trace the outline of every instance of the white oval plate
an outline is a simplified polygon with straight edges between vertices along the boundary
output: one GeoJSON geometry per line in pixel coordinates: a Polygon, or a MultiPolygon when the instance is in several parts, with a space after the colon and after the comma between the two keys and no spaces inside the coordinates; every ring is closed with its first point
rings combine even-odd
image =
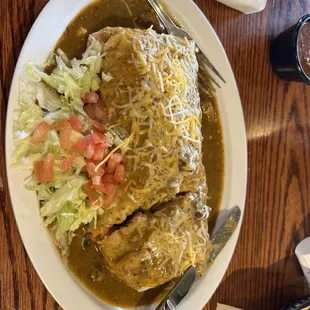
{"type": "MultiPolygon", "coordinates": [[[[83,288],[74,278],[62,262],[55,248],[39,214],[39,206],[35,193],[25,190],[23,181],[27,174],[10,170],[13,148],[13,112],[18,106],[18,83],[27,62],[33,60],[39,64],[44,63],[59,38],[72,18],[92,0],[50,0],[36,21],[24,45],[17,64],[12,84],[8,108],[6,130],[6,158],[9,186],[13,208],[20,233],[27,252],[39,276],[52,295],[65,310],[90,310],[117,309],[101,302],[83,288]]],[[[215,66],[222,74],[227,82],[217,93],[223,128],[225,151],[226,155],[225,162],[226,169],[224,187],[224,193],[217,228],[229,209],[238,204],[243,212],[244,210],[247,174],[247,154],[245,129],[241,103],[233,73],[223,47],[209,22],[195,4],[190,0],[167,0],[167,5],[190,33],[215,66]]],[[[214,263],[199,282],[192,289],[187,297],[183,300],[178,309],[183,310],[189,309],[193,310],[202,308],[208,301],[218,286],[230,262],[236,244],[240,228],[240,224],[232,238],[214,263]]]]}

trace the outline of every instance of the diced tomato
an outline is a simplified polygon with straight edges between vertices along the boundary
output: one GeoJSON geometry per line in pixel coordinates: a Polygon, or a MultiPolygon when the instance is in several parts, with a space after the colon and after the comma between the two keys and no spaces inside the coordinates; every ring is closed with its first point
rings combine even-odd
{"type": "Polygon", "coordinates": [[[34,131],[33,135],[31,139],[31,141],[33,144],[37,144],[41,143],[44,139],[47,133],[49,132],[50,128],[49,124],[44,121],[42,121],[36,128],[34,131]]]}
{"type": "Polygon", "coordinates": [[[117,185],[110,183],[103,183],[106,189],[106,194],[109,195],[115,190],[116,187],[117,189],[117,185]]]}
{"type": "Polygon", "coordinates": [[[92,178],[92,182],[94,186],[97,186],[102,184],[101,179],[101,177],[97,175],[94,175],[92,178]]]}
{"type": "Polygon", "coordinates": [[[41,183],[48,183],[52,181],[54,177],[54,172],[53,167],[54,169],[54,163],[55,157],[53,153],[49,153],[44,161],[41,172],[41,183]]]}
{"type": "Polygon", "coordinates": [[[91,136],[87,136],[82,138],[72,145],[71,150],[74,153],[81,153],[85,151],[92,140],[91,141],[91,136]]]}
{"type": "Polygon", "coordinates": [[[84,157],[88,159],[92,159],[94,155],[95,151],[95,147],[94,143],[89,143],[84,153],[84,157]]]}
{"type": "Polygon", "coordinates": [[[108,148],[109,144],[108,137],[103,133],[99,131],[95,131],[92,135],[92,138],[95,144],[99,144],[106,145],[108,148]]]}
{"type": "Polygon", "coordinates": [[[97,146],[96,145],[95,152],[93,158],[94,160],[98,161],[102,161],[106,154],[107,148],[103,146],[99,146],[101,145],[97,146]]]}
{"type": "Polygon", "coordinates": [[[89,122],[93,127],[102,132],[105,132],[106,129],[104,125],[91,119],[88,119],[89,122]]]}
{"type": "Polygon", "coordinates": [[[60,147],[64,150],[69,150],[71,145],[70,138],[70,137],[72,130],[71,128],[65,128],[65,129],[61,131],[60,136],[60,147]]]}
{"type": "Polygon", "coordinates": [[[117,182],[114,175],[110,174],[105,174],[104,176],[103,174],[102,181],[103,183],[114,184],[118,183],[117,182]]]}
{"type": "Polygon", "coordinates": [[[61,168],[64,172],[68,172],[72,171],[75,160],[76,162],[77,156],[71,156],[67,158],[62,161],[61,168]]]}
{"type": "Polygon", "coordinates": [[[95,170],[95,174],[101,177],[105,174],[105,170],[101,167],[99,167],[99,168],[96,172],[95,170]]]}
{"type": "Polygon", "coordinates": [[[94,176],[95,175],[95,171],[96,165],[92,162],[87,162],[86,165],[86,170],[90,176],[94,176]]]}
{"type": "Polygon", "coordinates": [[[105,200],[103,206],[103,208],[109,208],[113,201],[116,195],[118,187],[116,186],[118,185],[110,184],[105,184],[106,192],[107,196],[106,194],[105,200]]]}
{"type": "Polygon", "coordinates": [[[99,120],[103,120],[107,119],[107,113],[102,101],[100,99],[97,104],[95,106],[95,114],[97,119],[99,120]]]}
{"type": "Polygon", "coordinates": [[[34,173],[37,180],[37,181],[41,182],[41,175],[43,164],[45,162],[41,161],[38,161],[34,162],[34,173]]]}
{"type": "Polygon", "coordinates": [[[96,190],[96,191],[106,194],[108,196],[112,194],[113,194],[113,192],[117,189],[117,185],[109,183],[102,183],[99,185],[94,185],[94,187],[96,190]]]}
{"type": "Polygon", "coordinates": [[[95,171],[96,165],[94,162],[88,161],[86,164],[86,170],[90,176],[94,176],[96,175],[102,177],[104,175],[105,171],[102,167],[98,167],[100,168],[96,171],[96,169],[95,171]]]}
{"type": "Polygon", "coordinates": [[[115,172],[114,178],[116,182],[120,183],[124,181],[125,177],[125,166],[121,164],[120,164],[116,167],[115,172]]]}
{"type": "Polygon", "coordinates": [[[94,185],[95,190],[101,193],[105,193],[106,195],[106,185],[101,183],[100,185],[94,185]]]}
{"type": "Polygon", "coordinates": [[[84,184],[83,188],[86,194],[91,202],[94,202],[98,200],[98,196],[99,196],[98,194],[92,185],[91,181],[90,181],[85,184],[84,184]]]}
{"type": "Polygon", "coordinates": [[[123,158],[123,155],[119,153],[115,153],[110,157],[107,168],[107,173],[113,174],[114,173],[117,166],[118,165],[122,162],[123,158]]]}
{"type": "Polygon", "coordinates": [[[81,121],[75,114],[71,114],[69,118],[69,121],[71,126],[74,130],[78,132],[82,132],[83,130],[83,126],[81,121]]]}
{"type": "Polygon", "coordinates": [[[62,130],[66,128],[69,128],[70,126],[70,122],[69,124],[68,120],[62,120],[58,121],[58,122],[54,124],[53,128],[56,130],[62,130]]]}
{"type": "Polygon", "coordinates": [[[87,114],[91,119],[95,119],[96,117],[96,105],[92,104],[88,104],[88,105],[84,107],[84,109],[87,114]]]}
{"type": "Polygon", "coordinates": [[[97,103],[99,99],[99,95],[97,93],[93,92],[89,92],[84,95],[82,99],[84,103],[95,104],[97,103]]]}

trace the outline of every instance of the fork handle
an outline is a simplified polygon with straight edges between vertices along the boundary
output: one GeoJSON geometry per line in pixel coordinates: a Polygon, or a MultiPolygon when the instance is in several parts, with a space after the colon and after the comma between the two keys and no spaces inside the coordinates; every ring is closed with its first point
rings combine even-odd
{"type": "Polygon", "coordinates": [[[168,14],[165,11],[162,7],[158,0],[148,0],[148,1],[153,8],[160,19],[164,25],[166,29],[169,34],[173,32],[177,26],[175,24],[168,14]]]}
{"type": "MultiPolygon", "coordinates": [[[[192,40],[191,36],[184,31],[185,30],[178,28],[170,17],[166,12],[159,2],[159,0],[148,0],[149,3],[155,11],[157,15],[160,19],[164,25],[169,35],[170,34],[175,34],[176,36],[180,36],[180,32],[179,34],[177,30],[182,31],[183,37],[186,36],[187,38],[192,40]]],[[[212,64],[203,52],[199,49],[198,56],[202,59],[204,64],[214,72],[216,76],[220,78],[225,84],[226,82],[219,72],[217,70],[212,64]]],[[[212,79],[218,87],[220,87],[218,83],[217,84],[213,78],[212,79]]]]}
{"type": "MultiPolygon", "coordinates": [[[[221,79],[224,83],[226,83],[225,79],[222,76],[218,71],[212,64],[203,52],[198,48],[199,50],[197,54],[198,58],[201,58],[204,63],[208,67],[215,73],[215,75],[221,79]]],[[[213,83],[214,81],[216,85],[219,86],[214,80],[212,77],[213,83]]]]}

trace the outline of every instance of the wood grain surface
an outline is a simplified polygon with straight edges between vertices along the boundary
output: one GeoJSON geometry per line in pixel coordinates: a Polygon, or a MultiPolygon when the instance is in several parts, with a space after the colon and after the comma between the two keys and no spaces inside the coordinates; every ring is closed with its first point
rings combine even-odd
{"type": "MultiPolygon", "coordinates": [[[[296,22],[299,17],[310,12],[310,0],[269,0],[266,9],[260,14],[244,15],[212,0],[195,0],[212,23],[226,50],[238,83],[243,105],[247,130],[249,153],[249,179],[246,211],[238,246],[224,279],[205,309],[215,310],[217,302],[223,303],[246,310],[277,310],[297,298],[310,294],[310,290],[305,283],[300,268],[294,255],[294,249],[299,241],[310,235],[310,190],[309,186],[310,162],[310,87],[300,84],[283,82],[273,74],[269,64],[269,46],[271,38],[296,22]]],[[[23,247],[15,222],[7,188],[3,144],[7,102],[14,68],[23,43],[31,26],[48,0],[0,0],[0,79],[1,125],[0,138],[2,142],[0,164],[3,182],[0,193],[0,310],[23,310],[60,309],[40,281],[23,247]]]]}

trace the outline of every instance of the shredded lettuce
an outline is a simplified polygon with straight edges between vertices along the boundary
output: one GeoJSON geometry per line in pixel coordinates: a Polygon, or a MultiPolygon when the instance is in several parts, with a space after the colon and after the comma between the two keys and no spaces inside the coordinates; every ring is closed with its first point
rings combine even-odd
{"type": "Polygon", "coordinates": [[[41,82],[41,83],[38,84],[37,89],[37,97],[38,103],[40,107],[49,111],[55,111],[62,108],[63,104],[57,92],[53,89],[49,87],[45,84],[41,82]]]}
{"type": "MultiPolygon", "coordinates": [[[[56,56],[56,64],[57,66],[49,76],[43,69],[39,67],[33,62],[27,64],[26,72],[32,81],[39,83],[43,80],[52,90],[40,89],[40,106],[46,108],[50,105],[54,109],[58,104],[53,95],[53,91],[57,91],[61,95],[60,99],[63,104],[83,114],[83,102],[81,99],[86,92],[96,91],[100,88],[101,82],[99,75],[102,70],[102,46],[97,40],[91,39],[90,44],[83,56],[81,60],[74,59],[66,63],[61,56],[56,56]],[[42,100],[42,93],[44,97],[42,100]]],[[[50,111],[54,110],[48,109],[50,111]]]]}
{"type": "Polygon", "coordinates": [[[15,151],[12,157],[14,164],[14,165],[19,164],[21,160],[27,160],[27,158],[31,157],[31,155],[41,154],[42,155],[41,151],[41,147],[39,145],[35,145],[30,142],[31,138],[29,137],[27,137],[24,139],[16,142],[15,145],[16,146],[15,151]]]}
{"type": "Polygon", "coordinates": [[[23,140],[30,136],[33,131],[42,119],[43,117],[43,112],[40,107],[36,103],[36,83],[25,83],[24,81],[20,81],[19,104],[19,108],[18,112],[19,112],[18,118],[14,122],[14,139],[16,143],[23,140]]]}
{"type": "Polygon", "coordinates": [[[55,153],[59,153],[60,151],[60,144],[58,135],[56,131],[54,130],[50,130],[46,136],[44,142],[44,146],[43,153],[51,153],[49,152],[55,153]]]}
{"type": "Polygon", "coordinates": [[[51,125],[58,121],[58,120],[67,119],[68,119],[71,113],[70,109],[63,108],[61,109],[56,111],[50,112],[45,115],[43,119],[45,121],[49,124],[51,125]]]}
{"type": "MultiPolygon", "coordinates": [[[[26,186],[28,190],[37,192],[37,196],[41,204],[40,213],[44,219],[45,225],[49,227],[63,255],[67,256],[70,243],[76,230],[83,225],[90,223],[96,225],[98,213],[103,212],[101,208],[95,205],[89,206],[82,186],[87,182],[87,178],[83,171],[85,167],[85,161],[83,156],[78,156],[75,161],[72,172],[65,172],[60,168],[63,160],[69,158],[72,154],[60,148],[59,133],[55,130],[51,129],[40,144],[31,144],[31,135],[40,122],[45,121],[51,126],[60,120],[69,118],[71,113],[77,114],[82,121],[85,129],[89,126],[86,120],[86,115],[84,111],[82,98],[85,93],[98,90],[102,82],[100,75],[102,67],[102,44],[91,38],[90,43],[81,60],[75,59],[71,60],[65,59],[63,54],[59,56],[55,55],[55,68],[50,75],[33,62],[27,63],[26,70],[29,79],[20,80],[19,109],[14,124],[14,134],[15,150],[13,156],[13,168],[19,170],[28,170],[33,172],[33,166],[35,161],[44,161],[48,153],[53,153],[55,157],[54,166],[54,178],[49,184],[40,184],[33,174],[26,186]]],[[[70,137],[72,143],[79,140],[83,135],[77,132],[70,137]]]]}
{"type": "Polygon", "coordinates": [[[52,216],[61,210],[64,205],[68,202],[74,202],[81,203],[86,197],[83,191],[81,190],[82,186],[86,181],[86,179],[82,177],[75,177],[67,180],[67,184],[55,191],[51,199],[43,204],[43,206],[40,211],[41,215],[44,217],[48,217],[52,216]]]}
{"type": "MultiPolygon", "coordinates": [[[[33,169],[33,165],[35,161],[40,161],[44,159],[44,156],[40,153],[36,153],[27,157],[18,154],[19,159],[20,158],[12,167],[14,170],[25,171],[31,170],[33,169]]],[[[28,143],[27,146],[29,145],[28,143]]],[[[16,154],[15,155],[16,157],[16,154]]]]}
{"type": "Polygon", "coordinates": [[[40,211],[41,215],[45,218],[45,225],[52,225],[52,230],[63,255],[67,255],[68,247],[76,230],[83,224],[87,224],[97,220],[97,212],[100,207],[95,205],[88,207],[86,205],[86,195],[82,189],[83,184],[86,182],[86,178],[79,176],[72,176],[67,179],[65,185],[55,190],[50,196],[51,189],[41,188],[38,189],[39,197],[44,198],[46,197],[43,202],[40,211]]]}

